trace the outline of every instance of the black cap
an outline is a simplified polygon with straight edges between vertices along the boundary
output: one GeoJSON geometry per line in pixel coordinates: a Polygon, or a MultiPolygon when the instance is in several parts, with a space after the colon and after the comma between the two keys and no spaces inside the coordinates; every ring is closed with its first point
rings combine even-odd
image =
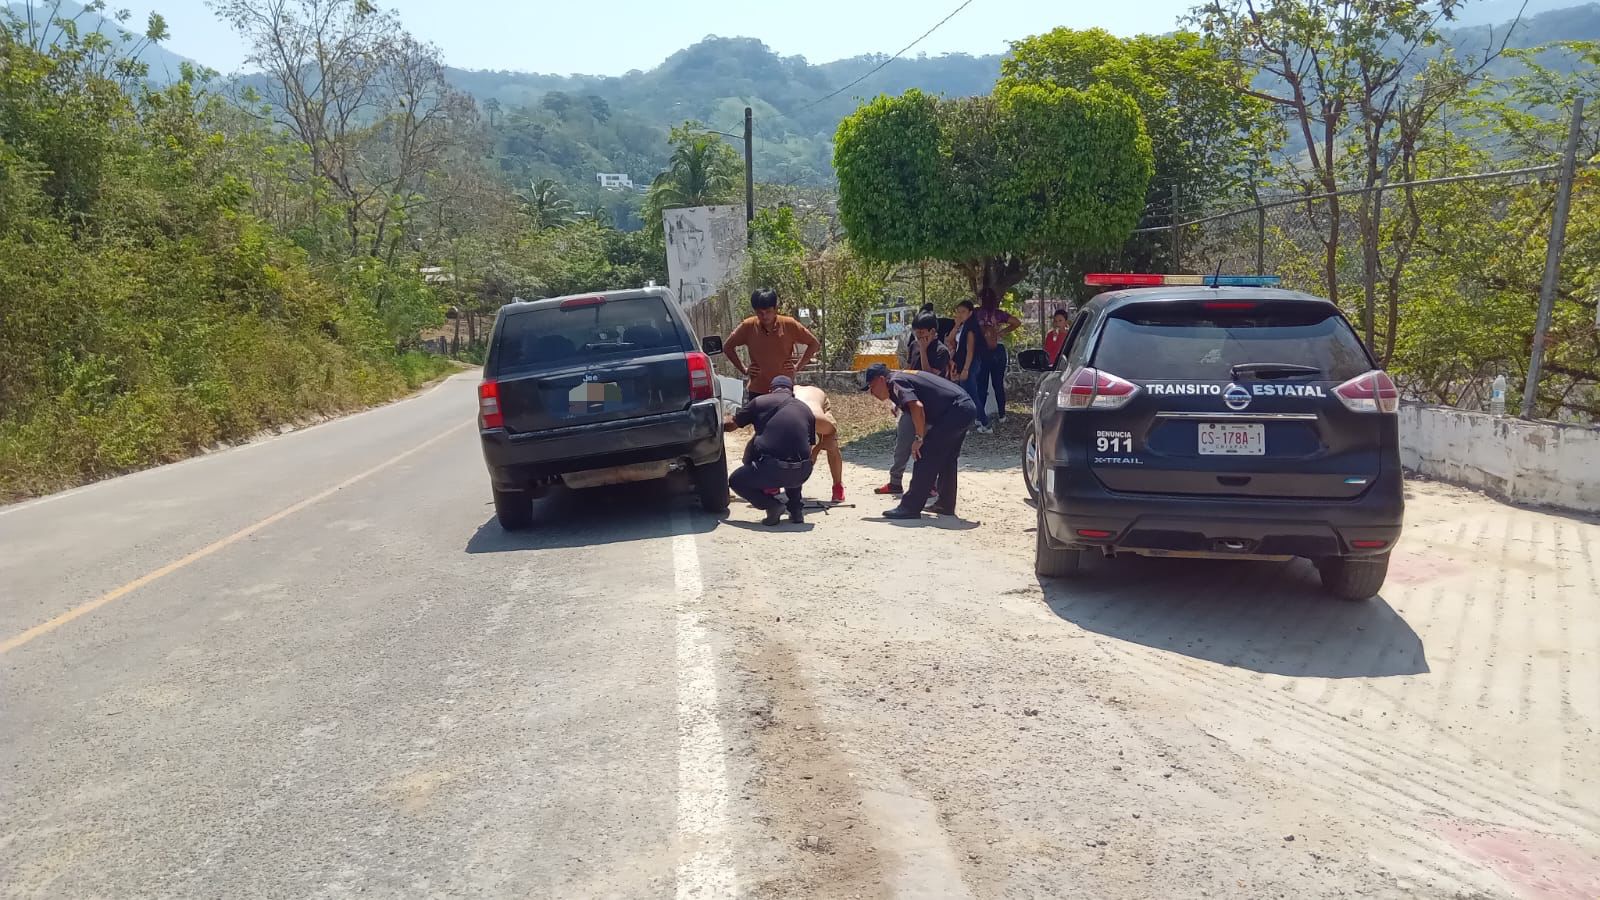
{"type": "Polygon", "coordinates": [[[869,390],[874,380],[880,377],[887,377],[890,373],[890,369],[886,364],[879,362],[871,365],[864,371],[862,377],[861,390],[865,391],[869,390]]]}
{"type": "Polygon", "coordinates": [[[774,391],[780,390],[793,391],[794,387],[794,382],[787,376],[779,375],[772,378],[769,385],[769,390],[774,391]]]}

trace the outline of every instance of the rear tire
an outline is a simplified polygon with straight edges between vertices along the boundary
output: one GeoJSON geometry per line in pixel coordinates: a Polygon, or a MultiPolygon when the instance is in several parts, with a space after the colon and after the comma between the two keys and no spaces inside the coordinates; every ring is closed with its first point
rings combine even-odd
{"type": "Polygon", "coordinates": [[[1022,470],[1025,487],[1030,498],[1037,501],[1040,493],[1038,449],[1034,422],[1030,421],[1025,432],[1022,454],[1022,470]]]}
{"type": "Polygon", "coordinates": [[[699,501],[704,511],[715,514],[727,512],[730,505],[727,458],[725,453],[714,462],[695,466],[692,470],[692,476],[699,501]]]}
{"type": "Polygon", "coordinates": [[[533,493],[526,491],[504,491],[493,488],[493,497],[497,520],[503,529],[507,531],[527,530],[533,523],[533,493]]]}
{"type": "Polygon", "coordinates": [[[1084,551],[1075,549],[1057,549],[1050,545],[1044,511],[1041,503],[1036,512],[1036,537],[1035,568],[1037,576],[1059,578],[1070,577],[1080,574],[1083,568],[1084,551]]]}
{"type": "Polygon", "coordinates": [[[1355,602],[1367,601],[1377,595],[1384,584],[1389,563],[1389,553],[1380,556],[1364,558],[1332,557],[1317,561],[1317,566],[1324,589],[1342,599],[1355,602]]]}

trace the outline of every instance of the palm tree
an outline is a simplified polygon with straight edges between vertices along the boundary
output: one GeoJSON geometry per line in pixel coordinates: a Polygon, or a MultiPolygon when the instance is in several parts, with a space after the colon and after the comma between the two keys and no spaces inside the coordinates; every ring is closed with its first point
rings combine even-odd
{"type": "Polygon", "coordinates": [[[545,178],[533,182],[529,193],[517,195],[521,201],[523,213],[530,218],[538,231],[567,224],[573,220],[575,211],[572,202],[563,195],[559,186],[553,179],[545,178]]]}
{"type": "Polygon", "coordinates": [[[662,212],[669,209],[726,203],[737,198],[743,175],[742,165],[736,152],[716,135],[703,131],[696,123],[687,123],[671,130],[669,141],[674,148],[666,169],[653,180],[644,204],[646,225],[652,235],[659,236],[663,231],[662,212]]]}

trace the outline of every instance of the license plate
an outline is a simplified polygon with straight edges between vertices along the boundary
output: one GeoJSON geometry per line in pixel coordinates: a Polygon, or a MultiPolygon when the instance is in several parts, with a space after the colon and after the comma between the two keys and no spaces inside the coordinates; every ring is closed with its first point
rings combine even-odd
{"type": "Polygon", "coordinates": [[[573,387],[568,396],[568,414],[578,414],[604,412],[609,407],[614,407],[620,404],[621,398],[620,386],[613,382],[586,382],[573,387]]]}
{"type": "Polygon", "coordinates": [[[1260,456],[1265,454],[1265,428],[1264,424],[1200,423],[1198,427],[1198,451],[1200,455],[1241,455],[1260,456]]]}

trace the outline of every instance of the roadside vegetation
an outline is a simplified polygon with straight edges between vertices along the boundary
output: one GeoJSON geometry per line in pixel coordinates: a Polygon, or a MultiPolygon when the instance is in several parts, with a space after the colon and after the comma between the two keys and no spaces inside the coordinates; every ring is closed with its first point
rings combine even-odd
{"type": "Polygon", "coordinates": [[[1506,374],[1515,397],[1527,373],[1555,200],[1555,171],[1575,99],[1587,98],[1590,111],[1578,136],[1578,166],[1535,414],[1587,422],[1600,416],[1600,268],[1600,185],[1594,165],[1600,152],[1600,47],[1576,40],[1518,49],[1521,33],[1509,22],[1457,47],[1446,39],[1456,3],[1371,3],[1362,0],[1216,0],[1197,7],[1187,22],[1195,31],[1129,38],[1065,28],[1014,42],[991,96],[939,99],[915,90],[866,102],[840,124],[835,147],[839,218],[854,250],[867,259],[921,272],[931,260],[960,275],[973,293],[986,286],[1009,292],[1012,312],[1025,295],[1087,300],[1080,276],[1087,271],[1267,272],[1340,303],[1409,399],[1482,406],[1495,375],[1506,374]],[[1485,179],[1414,185],[1416,181],[1487,175],[1485,179]],[[1270,216],[1250,207],[1275,200],[1270,216]]]}
{"type": "Polygon", "coordinates": [[[219,8],[255,48],[254,63],[273,77],[230,83],[186,66],[177,80],[156,88],[138,54],[166,36],[164,22],[152,15],[144,34],[121,38],[79,28],[76,19],[0,15],[0,503],[175,459],[279,425],[383,402],[455,368],[446,358],[420,352],[423,332],[440,333],[451,311],[468,327],[467,356],[483,342],[483,317],[514,296],[589,290],[665,277],[662,252],[643,235],[622,234],[572,208],[552,183],[511,186],[483,167],[484,136],[473,101],[446,85],[436,51],[410,37],[392,16],[355,0],[299,0],[277,5],[222,4],[219,8]],[[312,59],[317,45],[340,48],[337,58],[312,59]]]}

